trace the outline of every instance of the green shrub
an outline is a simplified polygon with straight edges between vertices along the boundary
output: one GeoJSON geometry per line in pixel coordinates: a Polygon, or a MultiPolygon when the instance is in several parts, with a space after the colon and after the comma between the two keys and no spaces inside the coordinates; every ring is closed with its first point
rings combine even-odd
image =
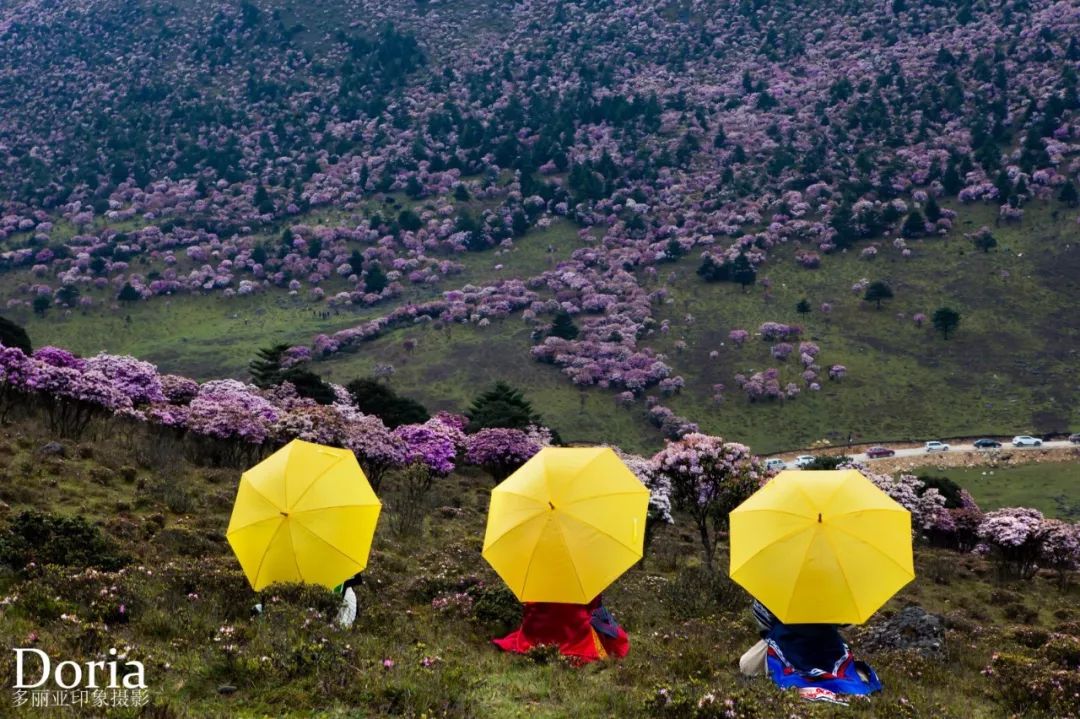
{"type": "Polygon", "coordinates": [[[1080,671],[1080,638],[1064,634],[1053,634],[1038,648],[1038,656],[1043,659],[1049,664],[1057,668],[1080,671]]]}
{"type": "Polygon", "coordinates": [[[468,590],[474,599],[474,608],[473,613],[476,620],[488,627],[502,631],[508,631],[518,624],[521,618],[522,606],[514,594],[507,588],[500,584],[495,585],[478,585],[468,590]]]}
{"type": "Polygon", "coordinates": [[[19,569],[24,568],[30,563],[85,567],[92,567],[104,570],[118,569],[128,563],[129,559],[121,554],[116,546],[82,516],[69,517],[27,510],[20,513],[0,535],[0,561],[19,569]]]}
{"type": "Polygon", "coordinates": [[[270,600],[265,603],[265,612],[270,613],[276,605],[287,605],[295,608],[308,609],[313,609],[327,619],[335,615],[341,605],[341,596],[336,593],[321,586],[298,583],[282,583],[272,585],[264,592],[270,596],[270,600]]]}
{"type": "Polygon", "coordinates": [[[720,572],[711,572],[701,566],[684,568],[666,588],[665,602],[668,606],[672,617],[681,620],[714,616],[718,613],[736,611],[749,607],[749,599],[745,592],[725,574],[720,572]]]}
{"type": "Polygon", "coordinates": [[[51,588],[35,582],[27,582],[21,587],[16,606],[17,612],[36,622],[46,622],[56,620],[63,614],[69,614],[74,612],[74,605],[60,599],[51,588]]]}
{"type": "Polygon", "coordinates": [[[992,659],[988,671],[993,680],[991,685],[996,695],[1007,707],[1022,716],[1042,714],[1055,717],[1076,716],[1076,697],[1080,695],[1080,671],[1051,668],[1039,661],[1013,653],[998,653],[992,659]]]}
{"type": "Polygon", "coordinates": [[[1051,634],[1045,629],[1029,627],[1015,627],[1011,633],[1011,638],[1020,645],[1028,648],[1035,649],[1043,645],[1051,634]]]}
{"type": "Polygon", "coordinates": [[[852,457],[845,455],[839,455],[835,456],[818,456],[805,468],[811,470],[834,470],[839,466],[852,462],[852,457]]]}

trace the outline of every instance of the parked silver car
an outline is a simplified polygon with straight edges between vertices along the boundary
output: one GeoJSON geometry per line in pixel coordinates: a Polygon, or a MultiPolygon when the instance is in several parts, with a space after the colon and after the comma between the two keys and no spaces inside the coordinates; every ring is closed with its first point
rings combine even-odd
{"type": "Polygon", "coordinates": [[[1039,447],[1043,444],[1041,439],[1026,435],[1021,435],[1019,436],[1015,436],[1012,440],[1012,445],[1015,447],[1039,447]]]}
{"type": "Polygon", "coordinates": [[[950,447],[949,445],[940,441],[929,441],[925,443],[925,451],[928,452],[949,451],[950,447]]]}

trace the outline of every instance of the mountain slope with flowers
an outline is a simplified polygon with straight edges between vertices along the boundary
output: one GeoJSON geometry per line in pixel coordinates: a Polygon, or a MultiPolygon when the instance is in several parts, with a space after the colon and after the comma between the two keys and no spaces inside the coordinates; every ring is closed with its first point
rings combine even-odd
{"type": "MultiPolygon", "coordinates": [[[[241,465],[255,459],[245,438],[179,433],[157,422],[94,413],[80,442],[47,430],[67,401],[62,393],[4,398],[5,429],[0,447],[0,639],[7,646],[32,646],[52,656],[90,662],[115,647],[121,657],[145,663],[150,714],[161,717],[292,716],[541,716],[712,717],[833,716],[834,708],[802,702],[762,681],[748,682],[737,677],[737,656],[756,639],[745,594],[722,574],[705,571],[693,513],[679,492],[696,467],[707,467],[704,480],[739,489],[723,467],[732,462],[759,467],[740,447],[696,434],[654,459],[623,455],[631,468],[653,487],[655,516],[645,561],[605,591],[605,602],[631,634],[631,652],[624,661],[574,667],[543,650],[520,658],[501,654],[488,643],[518,622],[520,607],[479,555],[495,461],[522,459],[487,455],[482,441],[460,450],[461,432],[408,430],[400,436],[435,480],[417,495],[410,470],[376,474],[372,447],[356,448],[385,502],[352,629],[336,626],[337,597],[319,588],[277,585],[258,596],[250,591],[224,537],[241,465]]],[[[1080,641],[1075,586],[1068,577],[1080,552],[1076,528],[1020,508],[984,514],[965,492],[956,502],[912,477],[869,474],[875,483],[911,510],[918,532],[915,579],[866,626],[846,631],[857,652],[877,669],[887,688],[883,694],[847,710],[854,716],[1073,717],[1080,641]],[[920,638],[922,650],[897,648],[904,635],[888,632],[888,624],[913,605],[939,615],[943,633],[920,638]],[[983,541],[985,553],[971,553],[974,541],[983,541]]],[[[193,389],[179,378],[154,378],[122,360],[102,358],[82,370],[90,376],[123,370],[125,399],[153,387],[193,413],[227,410],[226,384],[193,389]]],[[[280,396],[261,399],[289,418],[275,432],[304,432],[302,402],[286,409],[280,396]]],[[[47,350],[36,360],[56,369],[78,370],[61,351],[47,350]]],[[[726,536],[714,536],[717,566],[726,562],[726,536]]],[[[11,653],[0,654],[0,671],[9,676],[16,670],[11,653]]],[[[33,716],[41,708],[12,707],[14,716],[33,716]]]]}
{"type": "Polygon", "coordinates": [[[335,382],[393,363],[397,384],[446,409],[500,375],[534,392],[541,411],[573,440],[609,439],[645,450],[699,426],[772,450],[855,434],[873,440],[964,434],[1075,431],[1078,336],[1070,319],[1080,253],[1077,225],[1079,17],[1070,2],[985,3],[668,2],[396,3],[358,0],[305,9],[282,2],[187,2],[185,8],[117,0],[92,0],[72,7],[9,2],[0,13],[0,96],[7,111],[0,125],[0,269],[5,310],[40,339],[83,352],[132,352],[180,373],[239,377],[256,349],[278,340],[306,347],[335,382]],[[959,311],[960,326],[947,340],[930,325],[941,307],[959,311]],[[574,317],[576,338],[544,338],[560,310],[574,317]],[[860,298],[875,281],[890,286],[882,310],[860,298]],[[769,340],[769,322],[794,329],[769,340]]]}

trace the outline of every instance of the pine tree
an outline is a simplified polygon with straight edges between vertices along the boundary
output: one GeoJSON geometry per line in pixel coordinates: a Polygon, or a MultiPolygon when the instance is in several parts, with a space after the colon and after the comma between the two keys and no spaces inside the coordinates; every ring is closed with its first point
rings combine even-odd
{"type": "Polygon", "coordinates": [[[119,293],[117,299],[123,302],[134,302],[142,299],[141,294],[129,283],[125,283],[125,284],[119,293]]]}
{"type": "Polygon", "coordinates": [[[1076,207],[1080,201],[1080,195],[1077,190],[1076,185],[1069,179],[1062,187],[1059,196],[1060,201],[1070,207],[1076,207]]]}
{"type": "Polygon", "coordinates": [[[807,314],[811,312],[811,306],[809,302],[805,297],[797,303],[796,307],[796,311],[800,314],[807,314]]]}
{"type": "Polygon", "coordinates": [[[365,262],[363,256],[359,251],[354,249],[349,257],[348,262],[354,274],[358,276],[363,274],[365,262]]]}
{"type": "Polygon", "coordinates": [[[373,263],[367,270],[365,278],[365,291],[369,293],[380,293],[385,289],[388,283],[388,278],[378,263],[373,263]]]}
{"type": "Polygon", "coordinates": [[[32,346],[31,341],[27,333],[23,327],[3,317],[0,317],[0,344],[9,347],[17,348],[21,350],[28,356],[32,353],[32,346]]]}
{"type": "Polygon", "coordinates": [[[551,329],[549,331],[548,336],[561,338],[567,340],[573,340],[579,335],[579,329],[574,323],[569,313],[564,310],[560,310],[554,317],[551,329]]]}
{"type": "Polygon", "coordinates": [[[935,223],[942,217],[942,211],[934,196],[930,195],[927,201],[924,210],[927,221],[935,223]]]}
{"type": "Polygon", "coordinates": [[[275,208],[273,203],[265,187],[260,182],[256,188],[253,199],[253,204],[260,214],[270,214],[274,212],[275,208]]]}
{"type": "Polygon", "coordinates": [[[249,370],[254,386],[265,389],[280,384],[279,376],[281,372],[281,364],[282,356],[289,346],[283,343],[260,349],[256,351],[256,358],[249,363],[249,370]]]}
{"type": "Polygon", "coordinates": [[[731,272],[732,280],[742,286],[744,291],[756,282],[756,271],[752,264],[744,253],[740,253],[732,263],[731,272]]]}
{"type": "Polygon", "coordinates": [[[473,402],[465,414],[469,421],[465,431],[472,433],[485,428],[499,427],[524,430],[531,425],[538,425],[542,422],[540,415],[535,412],[530,402],[526,400],[522,392],[500,380],[496,382],[492,388],[481,393],[473,402]]]}
{"type": "Polygon", "coordinates": [[[954,196],[963,188],[964,184],[963,180],[956,166],[955,162],[950,161],[942,179],[942,184],[945,191],[949,196],[954,196]]]}
{"type": "Polygon", "coordinates": [[[925,234],[925,228],[926,220],[920,211],[916,209],[911,211],[907,217],[901,230],[901,235],[906,238],[915,238],[920,237],[925,234]]]}
{"type": "Polygon", "coordinates": [[[857,238],[857,234],[854,225],[854,219],[851,204],[844,202],[836,208],[831,217],[830,221],[830,225],[835,231],[833,242],[838,249],[848,249],[852,247],[857,238]]]}

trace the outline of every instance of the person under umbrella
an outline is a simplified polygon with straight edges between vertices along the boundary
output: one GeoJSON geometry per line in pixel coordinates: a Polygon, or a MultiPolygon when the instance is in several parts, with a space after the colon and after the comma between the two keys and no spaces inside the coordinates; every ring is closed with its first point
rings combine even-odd
{"type": "Polygon", "coordinates": [[[491,640],[494,644],[504,651],[525,654],[535,646],[552,645],[558,646],[560,653],[582,664],[611,657],[624,658],[630,649],[628,635],[602,603],[602,596],[598,596],[587,605],[551,602],[525,602],[520,627],[504,637],[491,640]]]}
{"type": "Polygon", "coordinates": [[[761,639],[740,658],[740,672],[747,677],[766,674],[781,688],[797,688],[806,698],[842,703],[839,695],[865,695],[880,691],[883,687],[874,670],[863,662],[856,659],[839,631],[841,625],[824,623],[812,624],[784,624],[759,601],[754,600],[751,609],[761,639]]]}

